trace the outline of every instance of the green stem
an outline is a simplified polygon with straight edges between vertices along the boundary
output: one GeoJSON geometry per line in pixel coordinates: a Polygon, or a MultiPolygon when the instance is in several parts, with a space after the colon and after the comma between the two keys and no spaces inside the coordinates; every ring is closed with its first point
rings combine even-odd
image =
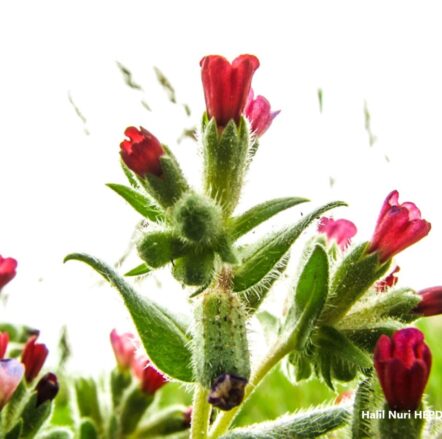
{"type": "Polygon", "coordinates": [[[192,419],[190,435],[190,439],[207,439],[207,434],[211,410],[211,405],[207,402],[208,398],[209,391],[202,386],[198,384],[195,391],[192,412],[192,419]]]}
{"type": "Polygon", "coordinates": [[[243,403],[229,411],[223,413],[218,416],[208,436],[209,439],[216,439],[226,432],[237,415],[243,406],[245,401],[250,397],[261,381],[270,371],[289,351],[288,344],[286,341],[278,344],[263,360],[254,372],[253,372],[245,391],[243,403]]]}

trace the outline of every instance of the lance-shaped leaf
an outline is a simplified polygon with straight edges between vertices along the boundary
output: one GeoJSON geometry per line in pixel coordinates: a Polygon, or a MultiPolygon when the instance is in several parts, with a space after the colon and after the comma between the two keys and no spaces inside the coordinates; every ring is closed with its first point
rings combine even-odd
{"type": "Polygon", "coordinates": [[[228,232],[233,242],[234,241],[268,219],[280,212],[296,205],[309,201],[309,199],[297,197],[290,197],[288,198],[281,198],[268,201],[253,207],[242,214],[231,219],[228,225],[228,232]]]}
{"type": "Polygon", "coordinates": [[[114,191],[128,202],[138,213],[154,222],[159,223],[164,221],[164,216],[163,212],[159,209],[149,197],[142,193],[137,190],[130,187],[119,184],[108,183],[107,186],[114,191]]]}
{"type": "Polygon", "coordinates": [[[350,419],[350,412],[349,408],[341,405],[333,407],[311,410],[307,412],[302,412],[292,415],[284,416],[273,421],[254,424],[247,427],[235,429],[220,437],[222,439],[283,439],[281,438],[300,439],[315,438],[333,430],[342,427],[348,423],[350,419]]]}
{"type": "Polygon", "coordinates": [[[152,268],[147,265],[148,264],[143,263],[141,264],[124,274],[124,276],[128,277],[144,275],[147,274],[152,271],[152,268]]]}
{"type": "Polygon", "coordinates": [[[162,371],[169,376],[182,381],[191,382],[193,375],[191,365],[191,352],[189,346],[189,338],[183,326],[174,316],[157,305],[147,297],[142,297],[120,276],[109,266],[96,258],[85,254],[75,253],[67,256],[64,260],[79,260],[91,266],[119,291],[134,322],[142,342],[151,361],[162,371]]]}
{"type": "Polygon", "coordinates": [[[303,349],[315,325],[317,319],[322,310],[328,294],[329,286],[329,263],[327,253],[321,245],[317,244],[313,250],[304,267],[298,281],[295,292],[294,300],[288,312],[284,330],[289,331],[290,343],[293,349],[298,350],[303,349]]]}
{"type": "Polygon", "coordinates": [[[296,224],[290,227],[272,234],[253,247],[244,258],[238,268],[234,271],[233,286],[234,291],[242,291],[252,287],[267,275],[280,261],[303,231],[317,218],[327,211],[333,208],[347,205],[343,202],[337,201],[325,205],[317,209],[305,217],[296,224]]]}

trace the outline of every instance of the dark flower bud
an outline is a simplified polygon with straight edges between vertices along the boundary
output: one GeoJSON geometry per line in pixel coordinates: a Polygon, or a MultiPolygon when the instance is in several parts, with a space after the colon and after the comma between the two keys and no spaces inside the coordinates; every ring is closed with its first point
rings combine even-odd
{"type": "Polygon", "coordinates": [[[35,389],[37,393],[37,406],[39,406],[47,401],[52,401],[56,396],[59,390],[59,386],[57,378],[55,374],[51,373],[46,373],[40,380],[37,385],[35,389]]]}

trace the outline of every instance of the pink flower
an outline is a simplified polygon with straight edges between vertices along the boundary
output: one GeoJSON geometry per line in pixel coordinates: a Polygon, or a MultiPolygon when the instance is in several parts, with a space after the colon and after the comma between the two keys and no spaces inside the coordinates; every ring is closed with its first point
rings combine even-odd
{"type": "Polygon", "coordinates": [[[421,290],[418,294],[420,295],[422,299],[421,301],[414,310],[415,312],[424,316],[432,316],[442,314],[442,286],[436,286],[421,290]]]}
{"type": "Polygon", "coordinates": [[[155,394],[156,391],[168,382],[167,378],[156,369],[152,364],[149,359],[145,356],[140,355],[140,356],[135,357],[132,363],[132,368],[135,375],[141,382],[141,387],[144,392],[151,395],[155,394]]]}
{"type": "Polygon", "coordinates": [[[355,225],[350,221],[345,219],[341,219],[335,220],[331,218],[325,217],[321,217],[318,227],[318,232],[324,233],[330,241],[334,239],[341,249],[341,250],[345,250],[350,243],[352,237],[357,233],[357,229],[355,225]]]}
{"type": "Polygon", "coordinates": [[[207,112],[209,119],[215,118],[218,127],[225,127],[232,118],[237,124],[245,107],[250,88],[253,75],[256,70],[259,66],[259,61],[254,55],[240,55],[230,64],[224,57],[217,55],[211,55],[203,58],[200,63],[202,71],[202,79],[205,97],[207,112]]]}
{"type": "Polygon", "coordinates": [[[139,341],[133,334],[129,333],[118,334],[114,328],[110,334],[110,338],[112,346],[118,365],[122,369],[129,369],[134,359],[136,352],[140,345],[139,341]]]}
{"type": "Polygon", "coordinates": [[[391,338],[382,334],[377,343],[374,352],[374,364],[386,399],[390,408],[394,410],[413,410],[417,409],[420,403],[424,389],[428,380],[431,367],[431,353],[428,347],[424,342],[424,336],[417,328],[406,328],[395,332],[391,338]]]}
{"type": "Polygon", "coordinates": [[[0,362],[0,411],[11,398],[19,384],[23,376],[24,372],[24,368],[22,364],[18,361],[14,359],[2,359],[0,362]]]}
{"type": "Polygon", "coordinates": [[[0,290],[9,282],[15,277],[16,273],[17,262],[15,259],[11,258],[4,258],[0,255],[0,290]]]}
{"type": "Polygon", "coordinates": [[[250,122],[252,131],[257,137],[261,137],[265,133],[272,123],[273,119],[280,113],[280,110],[272,112],[271,107],[269,102],[266,98],[262,96],[257,96],[254,100],[254,94],[252,89],[250,89],[244,112],[246,116],[250,122]]]}
{"type": "Polygon", "coordinates": [[[376,292],[385,292],[390,288],[396,285],[398,281],[398,278],[396,274],[400,271],[400,267],[396,266],[391,272],[390,274],[383,279],[377,282],[376,282],[375,286],[376,292]]]}
{"type": "Polygon", "coordinates": [[[48,354],[48,350],[45,344],[36,343],[37,336],[31,336],[28,340],[23,350],[21,360],[25,367],[25,378],[28,383],[32,382],[39,373],[43,366],[48,354]]]}
{"type": "Polygon", "coordinates": [[[134,127],[129,127],[125,130],[125,134],[130,140],[123,140],[120,145],[121,150],[120,153],[123,160],[127,167],[141,177],[144,177],[148,174],[153,174],[160,177],[162,173],[160,158],[164,153],[164,150],[157,138],[148,131],[141,127],[138,129],[134,127]]]}
{"type": "Polygon", "coordinates": [[[399,193],[395,190],[388,195],[383,205],[377,221],[369,252],[377,251],[381,262],[385,262],[404,249],[420,240],[428,234],[431,228],[431,224],[421,218],[421,213],[414,203],[408,202],[398,204],[399,193]]]}
{"type": "Polygon", "coordinates": [[[1,360],[4,356],[6,352],[9,340],[9,334],[6,332],[0,332],[0,358],[1,360]]]}

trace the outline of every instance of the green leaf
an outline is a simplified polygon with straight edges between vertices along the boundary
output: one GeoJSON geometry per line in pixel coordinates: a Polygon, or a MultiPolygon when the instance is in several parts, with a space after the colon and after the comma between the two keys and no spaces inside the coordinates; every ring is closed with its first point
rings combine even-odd
{"type": "Polygon", "coordinates": [[[135,189],[139,189],[141,185],[140,186],[139,182],[134,174],[127,166],[121,158],[120,163],[120,164],[125,175],[131,187],[135,189]]]}
{"type": "Polygon", "coordinates": [[[137,190],[130,187],[119,184],[108,183],[107,186],[114,191],[128,202],[138,213],[154,222],[159,223],[164,222],[164,214],[155,204],[149,197],[142,193],[137,190]]]}
{"type": "Polygon", "coordinates": [[[152,271],[152,267],[151,269],[147,264],[143,263],[141,264],[124,274],[124,276],[128,277],[137,276],[143,275],[148,273],[152,271]]]}
{"type": "Polygon", "coordinates": [[[338,406],[318,409],[282,417],[272,421],[251,425],[247,427],[235,429],[223,435],[220,439],[277,439],[288,438],[286,439],[314,438],[322,435],[335,429],[343,426],[349,422],[350,418],[350,413],[349,409],[342,406],[338,406]]]}
{"type": "Polygon", "coordinates": [[[228,232],[233,242],[234,241],[268,219],[280,212],[301,203],[309,201],[309,199],[297,197],[291,197],[287,198],[282,198],[271,200],[255,206],[239,216],[232,218],[228,226],[228,232]]]}
{"type": "Polygon", "coordinates": [[[93,420],[89,418],[84,418],[83,420],[82,418],[79,428],[79,439],[98,439],[99,435],[98,430],[93,420]]]}
{"type": "Polygon", "coordinates": [[[119,291],[134,322],[142,342],[151,361],[166,374],[181,381],[191,382],[193,377],[191,362],[190,340],[186,332],[176,318],[153,302],[149,298],[140,296],[130,285],[109,266],[98,259],[82,253],[75,253],[67,256],[64,261],[73,260],[81,261],[92,267],[119,291]]]}
{"type": "Polygon", "coordinates": [[[102,426],[102,418],[98,394],[97,383],[91,378],[78,378],[75,382],[75,390],[79,412],[81,417],[90,418],[94,421],[97,426],[102,426]]]}
{"type": "Polygon", "coordinates": [[[233,286],[233,290],[239,292],[247,289],[258,283],[262,279],[275,267],[300,235],[313,221],[327,211],[333,208],[346,205],[344,202],[338,201],[329,203],[317,209],[305,217],[296,224],[290,227],[272,234],[253,247],[244,258],[240,266],[234,271],[233,286]]]}

